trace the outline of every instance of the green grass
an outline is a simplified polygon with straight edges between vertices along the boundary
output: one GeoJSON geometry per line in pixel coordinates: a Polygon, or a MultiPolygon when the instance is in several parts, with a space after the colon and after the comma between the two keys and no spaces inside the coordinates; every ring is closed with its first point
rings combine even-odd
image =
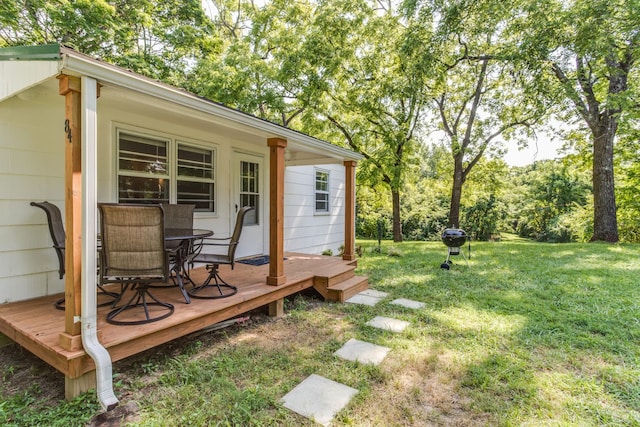
{"type": "Polygon", "coordinates": [[[61,401],[56,405],[47,404],[40,398],[42,391],[32,385],[28,390],[11,396],[0,396],[0,425],[5,427],[22,426],[80,427],[86,425],[99,408],[94,395],[84,394],[70,402],[61,401]]]}
{"type": "MultiPolygon", "coordinates": [[[[368,426],[388,425],[609,426],[640,426],[640,245],[568,244],[540,244],[513,239],[495,243],[473,242],[469,266],[458,256],[449,271],[438,268],[446,256],[446,247],[438,242],[383,243],[381,253],[376,253],[377,241],[359,241],[365,253],[358,261],[358,273],[369,277],[370,287],[391,294],[375,307],[319,302],[306,295],[287,299],[284,318],[264,321],[199,336],[170,351],[158,351],[116,371],[116,391],[123,402],[135,400],[141,410],[129,425],[146,426],[180,425],[263,426],[315,425],[282,407],[278,400],[310,374],[318,374],[360,390],[349,406],[338,415],[333,425],[368,426]],[[337,359],[333,353],[352,337],[392,348],[382,365],[373,367],[337,359]],[[400,335],[367,327],[366,322],[378,315],[410,321],[411,326],[400,335]],[[424,309],[413,310],[389,304],[394,298],[407,298],[427,303],[424,309]]],[[[0,424],[12,419],[14,425],[51,425],[62,419],[89,419],[96,409],[85,396],[76,403],[22,412],[26,407],[37,407],[37,391],[23,396],[6,396],[0,403],[0,424]]]]}

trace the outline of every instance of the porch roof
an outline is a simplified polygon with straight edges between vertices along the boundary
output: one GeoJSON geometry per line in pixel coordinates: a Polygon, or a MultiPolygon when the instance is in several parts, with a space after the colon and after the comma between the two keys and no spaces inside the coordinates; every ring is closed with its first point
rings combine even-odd
{"type": "Polygon", "coordinates": [[[362,159],[362,155],[295,130],[291,129],[175,87],[80,53],[70,48],[56,44],[50,45],[0,48],[0,102],[63,74],[79,77],[86,76],[94,78],[102,85],[117,88],[152,97],[193,111],[219,125],[260,136],[264,140],[271,138],[281,138],[287,140],[288,164],[306,164],[339,163],[346,161],[358,161],[362,159]]]}

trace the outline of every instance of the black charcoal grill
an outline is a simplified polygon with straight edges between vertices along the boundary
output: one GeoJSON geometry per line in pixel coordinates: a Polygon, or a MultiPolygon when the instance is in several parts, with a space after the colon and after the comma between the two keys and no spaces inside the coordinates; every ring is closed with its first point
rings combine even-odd
{"type": "Polygon", "coordinates": [[[444,269],[449,270],[452,262],[449,258],[453,255],[458,255],[462,254],[468,266],[468,259],[460,248],[469,240],[469,259],[470,257],[470,236],[468,236],[464,230],[456,228],[447,228],[442,232],[441,237],[442,242],[447,246],[448,250],[446,261],[441,264],[441,268],[444,269]]]}

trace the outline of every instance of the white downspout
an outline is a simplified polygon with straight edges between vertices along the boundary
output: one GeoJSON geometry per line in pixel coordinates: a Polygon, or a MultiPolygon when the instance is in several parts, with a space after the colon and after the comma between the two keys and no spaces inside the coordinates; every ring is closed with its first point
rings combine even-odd
{"type": "Polygon", "coordinates": [[[97,235],[96,225],[97,219],[97,83],[95,79],[84,76],[81,79],[81,88],[82,124],[81,128],[82,160],[82,222],[82,278],[81,293],[82,297],[81,322],[81,331],[82,343],[85,350],[94,360],[96,367],[96,377],[97,397],[104,410],[111,410],[117,406],[118,400],[113,392],[112,373],[112,363],[109,353],[99,342],[97,336],[97,280],[96,276],[97,266],[97,251],[96,247],[97,235]]]}

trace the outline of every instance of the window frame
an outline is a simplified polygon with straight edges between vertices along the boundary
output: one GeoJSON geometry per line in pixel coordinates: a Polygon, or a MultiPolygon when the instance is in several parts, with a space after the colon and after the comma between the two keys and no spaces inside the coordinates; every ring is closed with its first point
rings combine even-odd
{"type": "Polygon", "coordinates": [[[330,185],[331,179],[331,175],[329,170],[317,168],[314,168],[314,215],[329,215],[331,206],[330,200],[331,194],[331,189],[330,185]],[[318,181],[319,174],[324,174],[326,177],[326,190],[318,189],[318,183],[323,181],[318,181]],[[326,201],[321,199],[321,202],[326,203],[326,209],[318,209],[319,195],[323,195],[323,198],[326,197],[326,201]]]}
{"type": "MultiPolygon", "coordinates": [[[[167,190],[169,203],[178,203],[178,181],[189,182],[205,182],[212,185],[211,209],[205,210],[201,208],[194,211],[200,216],[218,216],[217,160],[218,148],[216,144],[198,141],[183,137],[145,130],[139,130],[131,126],[115,125],[115,200],[120,202],[120,176],[145,177],[160,177],[156,174],[124,170],[120,170],[121,152],[121,141],[122,135],[166,143],[166,161],[167,173],[160,176],[169,181],[167,190]],[[179,164],[179,148],[192,148],[198,150],[209,151],[211,155],[211,178],[202,178],[180,175],[178,170],[179,164]]],[[[126,203],[141,203],[137,200],[127,200],[126,203]]]]}
{"type": "MultiPolygon", "coordinates": [[[[184,138],[175,138],[175,154],[174,158],[175,162],[175,166],[172,170],[175,174],[175,178],[173,181],[172,189],[175,196],[173,203],[177,203],[179,194],[178,191],[178,185],[179,181],[186,182],[194,182],[207,183],[212,185],[212,197],[209,201],[212,206],[212,210],[204,210],[196,208],[196,212],[211,214],[217,214],[217,182],[216,178],[217,172],[217,148],[212,146],[207,146],[189,141],[184,138]],[[209,151],[211,156],[211,178],[193,177],[184,176],[179,174],[179,151],[181,146],[188,149],[191,148],[196,150],[209,151]],[[181,178],[182,176],[186,178],[181,178]]],[[[187,200],[185,203],[189,203],[187,200]]]]}

